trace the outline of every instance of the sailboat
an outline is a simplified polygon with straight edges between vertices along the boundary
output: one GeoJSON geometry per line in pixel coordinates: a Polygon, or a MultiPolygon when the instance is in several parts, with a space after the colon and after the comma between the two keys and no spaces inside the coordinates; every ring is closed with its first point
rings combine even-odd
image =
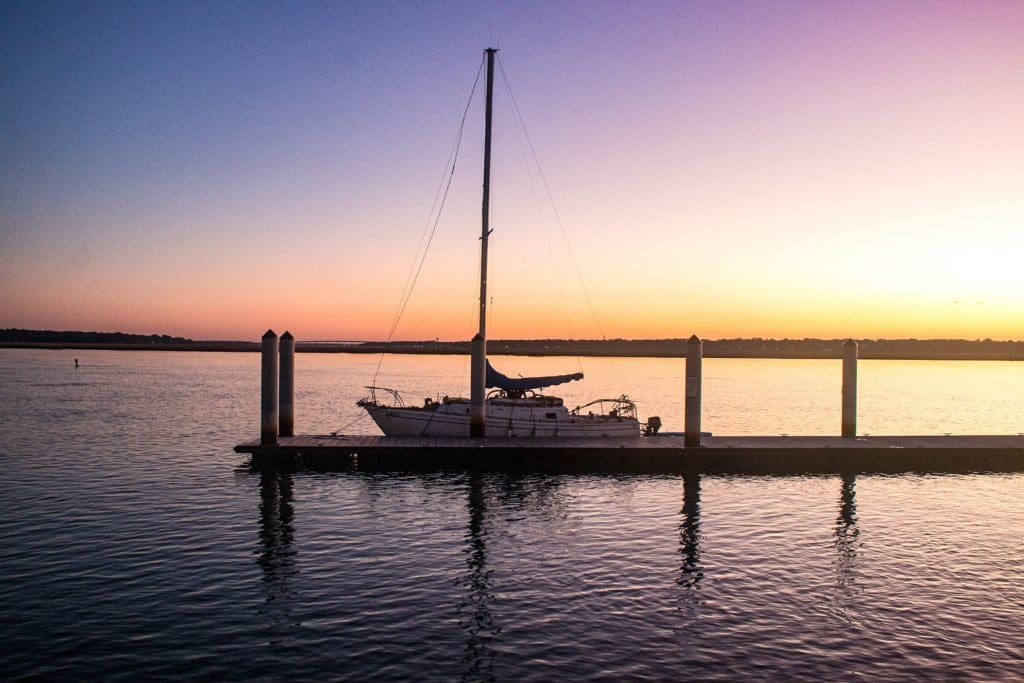
{"type": "Polygon", "coordinates": [[[407,405],[398,391],[386,387],[368,386],[369,394],[359,402],[386,436],[430,436],[481,437],[488,436],[588,438],[625,438],[657,433],[661,419],[652,416],[642,427],[637,417],[635,403],[624,395],[617,398],[595,400],[570,410],[559,397],[537,393],[541,389],[583,379],[583,373],[527,378],[511,378],[494,369],[486,357],[487,256],[488,252],[492,113],[495,49],[486,50],[487,66],[485,121],[479,315],[479,331],[472,341],[470,399],[446,396],[437,400],[426,398],[422,405],[407,405]]]}

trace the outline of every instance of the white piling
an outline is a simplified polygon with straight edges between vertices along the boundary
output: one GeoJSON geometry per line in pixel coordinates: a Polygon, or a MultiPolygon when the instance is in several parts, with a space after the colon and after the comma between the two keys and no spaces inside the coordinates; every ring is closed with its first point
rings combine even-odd
{"type": "Polygon", "coordinates": [[[486,433],[486,341],[482,335],[476,334],[471,342],[471,359],[470,436],[476,438],[484,437],[486,433]]]}
{"type": "Polygon", "coordinates": [[[290,332],[286,331],[280,338],[280,373],[279,396],[280,413],[279,420],[280,436],[294,436],[294,363],[295,341],[290,332]]]}
{"type": "Polygon", "coordinates": [[[842,421],[841,434],[843,438],[854,438],[856,434],[856,422],[858,344],[853,339],[848,339],[843,346],[842,385],[842,421]]]}
{"type": "Polygon", "coordinates": [[[262,337],[261,394],[261,444],[268,445],[277,444],[278,432],[278,337],[272,330],[268,330],[262,337]]]}
{"type": "Polygon", "coordinates": [[[688,341],[686,350],[685,405],[684,415],[685,423],[685,436],[684,443],[685,447],[699,447],[701,443],[701,395],[702,373],[702,341],[694,334],[688,341]]]}

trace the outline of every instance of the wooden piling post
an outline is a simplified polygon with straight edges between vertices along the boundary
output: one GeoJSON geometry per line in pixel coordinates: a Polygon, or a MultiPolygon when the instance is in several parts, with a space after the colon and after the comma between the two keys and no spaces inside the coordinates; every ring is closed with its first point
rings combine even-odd
{"type": "Polygon", "coordinates": [[[277,443],[278,435],[278,358],[279,352],[278,337],[272,330],[268,330],[262,337],[261,394],[261,445],[273,445],[277,443]]]}
{"type": "Polygon", "coordinates": [[[471,340],[471,365],[470,370],[471,374],[470,419],[470,437],[481,438],[486,435],[486,339],[479,333],[471,340]]]}
{"type": "Polygon", "coordinates": [[[290,332],[286,331],[280,338],[280,369],[279,402],[280,409],[279,422],[280,436],[294,436],[294,363],[295,341],[290,332]]]}
{"type": "Polygon", "coordinates": [[[685,447],[699,447],[701,443],[701,394],[702,372],[702,341],[694,334],[687,342],[686,355],[685,386],[685,436],[684,443],[685,447]]]}
{"type": "Polygon", "coordinates": [[[857,370],[858,354],[858,343],[849,338],[843,345],[842,388],[842,418],[841,437],[846,438],[854,438],[856,434],[857,370]]]}

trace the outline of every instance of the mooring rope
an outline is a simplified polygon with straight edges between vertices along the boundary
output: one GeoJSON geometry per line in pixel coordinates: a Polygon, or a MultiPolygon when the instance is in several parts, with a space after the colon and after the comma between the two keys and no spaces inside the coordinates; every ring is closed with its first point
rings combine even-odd
{"type": "Polygon", "coordinates": [[[339,428],[331,433],[331,436],[336,436],[340,434],[345,430],[361,421],[366,418],[369,414],[368,412],[364,412],[361,416],[339,428]]]}

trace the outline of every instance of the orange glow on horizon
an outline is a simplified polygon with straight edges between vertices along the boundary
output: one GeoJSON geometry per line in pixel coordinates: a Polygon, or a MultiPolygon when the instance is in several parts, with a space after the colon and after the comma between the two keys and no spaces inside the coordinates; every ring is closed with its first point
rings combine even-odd
{"type": "MultiPolygon", "coordinates": [[[[500,58],[529,131],[529,145],[519,136],[502,81],[496,89],[492,187],[489,338],[502,338],[863,338],[1024,339],[1024,170],[1023,5],[1016,3],[859,4],[749,7],[672,4],[636,7],[627,23],[613,11],[581,18],[556,4],[520,9],[500,58]],[[535,146],[547,188],[526,150],[535,146]],[[566,14],[564,23],[539,21],[549,13],[566,14]]],[[[257,339],[268,326],[307,339],[378,340],[388,337],[429,211],[478,65],[479,30],[509,8],[480,6],[477,25],[457,30],[442,9],[432,21],[451,42],[440,47],[421,26],[404,26],[412,65],[347,21],[311,41],[303,59],[273,44],[265,49],[276,69],[255,68],[241,51],[160,51],[152,45],[176,44],[144,27],[123,56],[55,9],[39,9],[38,25],[12,25],[14,65],[0,86],[11,111],[0,196],[0,327],[164,333],[199,339],[257,339]],[[83,60],[73,69],[35,39],[57,22],[83,60]],[[204,73],[204,88],[170,74],[204,73]],[[350,45],[359,58],[345,61],[333,40],[350,45]]],[[[456,172],[428,256],[394,338],[460,340],[475,333],[483,111],[479,90],[468,111],[456,172]]],[[[130,20],[128,9],[101,16],[86,8],[82,21],[130,20]]],[[[213,23],[210,35],[234,36],[239,27],[213,23]]]]}

